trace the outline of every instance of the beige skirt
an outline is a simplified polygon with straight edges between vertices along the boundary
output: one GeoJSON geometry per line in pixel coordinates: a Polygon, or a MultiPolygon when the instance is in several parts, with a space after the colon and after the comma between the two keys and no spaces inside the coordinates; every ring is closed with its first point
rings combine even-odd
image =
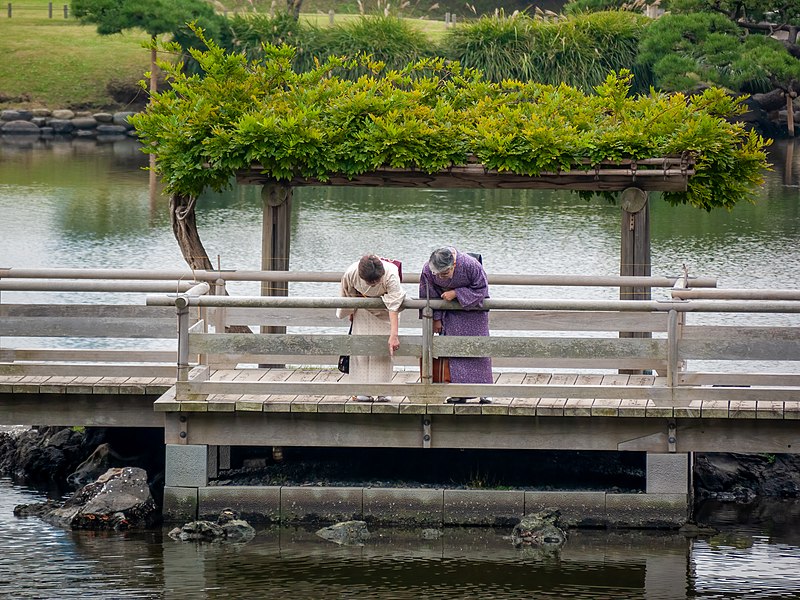
{"type": "MultiPolygon", "coordinates": [[[[357,383],[386,383],[391,382],[393,374],[393,364],[390,356],[363,356],[351,355],[350,360],[350,372],[347,381],[357,383]]],[[[356,310],[353,319],[352,335],[376,335],[385,336],[387,343],[390,330],[390,324],[388,320],[388,310],[385,314],[385,319],[378,318],[366,310],[356,310]]]]}

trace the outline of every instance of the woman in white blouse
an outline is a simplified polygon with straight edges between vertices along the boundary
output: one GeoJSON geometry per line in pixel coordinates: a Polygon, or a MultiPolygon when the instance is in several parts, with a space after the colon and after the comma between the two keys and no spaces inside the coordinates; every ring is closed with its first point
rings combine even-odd
{"type": "MultiPolygon", "coordinates": [[[[338,318],[350,317],[352,324],[352,335],[388,335],[388,355],[375,356],[353,355],[350,359],[349,381],[362,383],[391,382],[393,374],[392,357],[399,346],[399,312],[406,294],[402,288],[398,267],[390,261],[381,258],[373,254],[363,256],[346,270],[341,280],[340,295],[346,297],[381,297],[386,309],[337,309],[338,318]]],[[[386,396],[377,396],[357,395],[352,400],[364,402],[384,402],[391,399],[386,396]]]]}

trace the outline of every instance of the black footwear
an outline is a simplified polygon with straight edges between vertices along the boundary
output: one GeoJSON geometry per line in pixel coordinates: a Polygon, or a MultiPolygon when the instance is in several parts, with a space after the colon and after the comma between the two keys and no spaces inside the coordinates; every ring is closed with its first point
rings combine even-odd
{"type": "Polygon", "coordinates": [[[447,397],[446,399],[446,403],[449,404],[462,404],[466,403],[467,399],[468,398],[462,397],[447,397]]]}
{"type": "Polygon", "coordinates": [[[479,400],[479,404],[490,404],[492,403],[492,399],[489,397],[480,397],[479,400]]]}

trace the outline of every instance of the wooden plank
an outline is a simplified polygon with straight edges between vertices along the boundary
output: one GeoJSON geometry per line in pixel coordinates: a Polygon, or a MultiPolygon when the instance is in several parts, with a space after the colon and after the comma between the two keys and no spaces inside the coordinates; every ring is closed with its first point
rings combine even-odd
{"type": "Polygon", "coordinates": [[[60,338],[65,337],[115,338],[150,339],[171,339],[175,337],[175,318],[167,319],[135,319],[96,317],[77,318],[17,317],[10,320],[0,320],[0,336],[23,337],[29,338],[34,337],[60,338]]]}
{"type": "Polygon", "coordinates": [[[777,340],[784,341],[800,342],[800,327],[780,326],[771,326],[767,327],[761,326],[751,326],[729,325],[725,326],[715,325],[687,325],[683,327],[682,339],[687,340],[733,340],[742,342],[751,341],[777,340]]]}
{"type": "Polygon", "coordinates": [[[704,418],[729,418],[729,402],[721,400],[706,400],[701,402],[701,416],[704,418]]]}
{"type": "Polygon", "coordinates": [[[593,311],[501,310],[490,310],[490,328],[492,332],[505,330],[518,331],[582,331],[613,332],[625,331],[638,332],[665,332],[667,328],[667,312],[627,312],[593,311]]]}
{"type": "Polygon", "coordinates": [[[757,411],[756,418],[761,419],[784,419],[784,402],[780,401],[758,401],[756,404],[756,409],[757,411]]]}
{"type": "Polygon", "coordinates": [[[729,404],[729,418],[734,419],[753,419],[757,418],[756,410],[757,406],[757,401],[731,401],[729,404]]]}
{"type": "MultiPolygon", "coordinates": [[[[264,399],[263,408],[263,412],[290,412],[291,408],[291,401],[296,394],[284,395],[286,396],[276,395],[271,395],[264,399]]],[[[273,382],[279,382],[286,381],[293,373],[294,369],[288,369],[272,368],[261,378],[260,383],[273,382]]]]}
{"type": "Polygon", "coordinates": [[[158,376],[175,375],[175,367],[164,365],[128,365],[82,364],[23,364],[0,365],[0,375],[9,375],[66,376],[70,375],[77,376],[89,376],[93,375],[112,376],[130,375],[139,377],[144,376],[158,376]]]}
{"type": "Polygon", "coordinates": [[[680,373],[678,380],[679,384],[688,386],[711,385],[742,386],[740,387],[753,386],[796,387],[800,388],[800,374],[784,373],[757,373],[737,371],[732,373],[721,373],[685,372],[680,373]]]}
{"type": "Polygon", "coordinates": [[[678,355],[680,360],[689,360],[693,359],[702,360],[775,361],[800,361],[800,344],[795,340],[774,339],[770,338],[741,340],[735,339],[706,338],[701,340],[691,340],[681,339],[678,343],[678,355]]]}
{"type": "Polygon", "coordinates": [[[629,399],[621,401],[618,411],[618,417],[647,417],[647,407],[652,404],[652,401],[644,399],[629,399]]]}
{"type": "Polygon", "coordinates": [[[127,349],[123,350],[115,349],[75,349],[53,348],[14,348],[3,350],[2,362],[57,362],[110,363],[168,363],[174,365],[177,361],[177,351],[168,351],[127,349]]]}
{"type": "MultiPolygon", "coordinates": [[[[536,412],[537,416],[563,416],[566,403],[567,397],[559,398],[542,398],[538,401],[536,412]]],[[[552,376],[549,382],[550,385],[571,386],[575,384],[577,378],[577,374],[567,374],[559,373],[552,376]]]]}
{"type": "MultiPolygon", "coordinates": [[[[596,191],[621,191],[633,186],[646,191],[685,191],[689,176],[694,172],[690,169],[673,168],[663,169],[608,169],[574,170],[556,173],[543,173],[536,176],[521,175],[478,168],[474,165],[453,166],[444,171],[430,174],[417,171],[386,168],[358,175],[332,176],[322,181],[312,178],[294,178],[289,182],[292,187],[309,185],[316,186],[328,186],[409,187],[439,189],[558,189],[596,191]]],[[[257,165],[248,169],[237,171],[236,178],[238,183],[266,185],[270,180],[261,167],[257,165]]]]}
{"type": "Polygon", "coordinates": [[[622,361],[633,359],[649,359],[662,361],[666,359],[666,339],[636,338],[562,337],[547,337],[543,338],[527,337],[436,336],[433,340],[433,352],[435,356],[455,356],[478,357],[484,356],[524,358],[569,358],[586,360],[595,358],[616,359],[622,361]]]}
{"type": "Polygon", "coordinates": [[[61,319],[76,318],[114,318],[137,319],[165,319],[172,318],[174,326],[176,319],[176,309],[171,307],[159,307],[155,306],[116,304],[4,304],[0,304],[0,319],[35,318],[57,318],[61,319]]]}

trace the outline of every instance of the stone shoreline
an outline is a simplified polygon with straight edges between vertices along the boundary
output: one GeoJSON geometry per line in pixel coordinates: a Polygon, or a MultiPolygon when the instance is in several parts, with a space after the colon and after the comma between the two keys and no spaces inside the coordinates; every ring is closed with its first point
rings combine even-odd
{"type": "Polygon", "coordinates": [[[49,110],[51,109],[7,109],[0,111],[0,133],[4,136],[16,136],[50,138],[58,136],[73,138],[82,138],[95,139],[128,137],[136,138],[136,133],[127,118],[137,113],[130,111],[106,112],[74,111],[67,109],[49,110]]]}

